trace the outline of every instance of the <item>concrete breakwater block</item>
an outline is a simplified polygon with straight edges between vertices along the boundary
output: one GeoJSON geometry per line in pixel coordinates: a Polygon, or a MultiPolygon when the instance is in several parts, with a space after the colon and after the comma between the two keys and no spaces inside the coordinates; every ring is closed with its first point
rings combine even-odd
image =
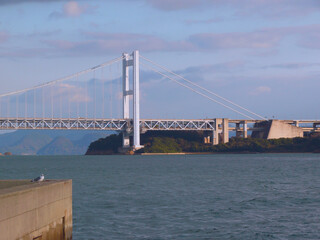
{"type": "Polygon", "coordinates": [[[72,239],[72,180],[46,180],[42,182],[30,182],[30,180],[0,180],[0,240],[47,240],[68,240],[72,239]]]}

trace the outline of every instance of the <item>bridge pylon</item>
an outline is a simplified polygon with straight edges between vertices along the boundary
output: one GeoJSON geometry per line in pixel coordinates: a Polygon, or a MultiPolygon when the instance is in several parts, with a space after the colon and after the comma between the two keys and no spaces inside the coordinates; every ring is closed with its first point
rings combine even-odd
{"type": "MultiPolygon", "coordinates": [[[[123,53],[123,66],[122,75],[123,85],[122,83],[123,91],[123,118],[129,120],[130,118],[130,96],[133,96],[133,146],[134,150],[144,147],[140,145],[140,72],[139,55],[139,51],[135,50],[130,56],[128,53],[123,53]],[[132,67],[132,73],[133,89],[130,89],[130,80],[129,67],[132,67]]],[[[126,129],[126,131],[123,131],[123,148],[130,148],[130,134],[132,134],[131,129],[126,129]]]]}

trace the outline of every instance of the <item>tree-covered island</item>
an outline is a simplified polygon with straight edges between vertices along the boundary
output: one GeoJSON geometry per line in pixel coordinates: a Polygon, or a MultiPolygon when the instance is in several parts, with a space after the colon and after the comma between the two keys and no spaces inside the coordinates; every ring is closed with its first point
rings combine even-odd
{"type": "MultiPolygon", "coordinates": [[[[135,153],[308,153],[320,153],[320,135],[313,135],[303,138],[292,138],[270,139],[271,140],[255,138],[230,138],[229,142],[225,144],[213,145],[209,143],[204,143],[205,132],[197,131],[150,131],[141,135],[141,142],[145,147],[135,153]]],[[[98,155],[121,154],[122,134],[117,134],[119,135],[114,134],[91,143],[87,151],[86,155],[98,155]]]]}

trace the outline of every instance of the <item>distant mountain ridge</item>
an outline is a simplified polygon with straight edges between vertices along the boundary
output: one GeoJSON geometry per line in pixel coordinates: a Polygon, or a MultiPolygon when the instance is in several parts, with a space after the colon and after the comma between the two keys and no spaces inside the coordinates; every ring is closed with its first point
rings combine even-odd
{"type": "Polygon", "coordinates": [[[0,134],[0,153],[9,152],[13,153],[15,155],[82,155],[86,152],[88,147],[91,142],[105,137],[109,135],[114,132],[87,130],[88,131],[78,130],[63,130],[19,130],[10,133],[0,134]]]}

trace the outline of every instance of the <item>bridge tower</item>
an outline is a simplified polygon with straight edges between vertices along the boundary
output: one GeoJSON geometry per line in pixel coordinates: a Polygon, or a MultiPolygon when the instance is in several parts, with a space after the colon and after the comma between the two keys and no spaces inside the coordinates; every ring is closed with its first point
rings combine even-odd
{"type": "MultiPolygon", "coordinates": [[[[122,83],[123,91],[123,118],[129,120],[130,118],[130,96],[133,96],[133,148],[137,150],[143,147],[140,144],[140,95],[139,88],[140,88],[139,84],[140,80],[139,61],[139,51],[135,50],[130,56],[128,53],[123,53],[123,68],[122,75],[123,85],[122,83]],[[129,67],[132,67],[133,85],[133,89],[130,91],[130,80],[129,67]]],[[[130,127],[123,132],[123,148],[130,148],[130,139],[129,137],[132,131],[130,127]]],[[[130,124],[127,125],[130,126],[130,124]]]]}

